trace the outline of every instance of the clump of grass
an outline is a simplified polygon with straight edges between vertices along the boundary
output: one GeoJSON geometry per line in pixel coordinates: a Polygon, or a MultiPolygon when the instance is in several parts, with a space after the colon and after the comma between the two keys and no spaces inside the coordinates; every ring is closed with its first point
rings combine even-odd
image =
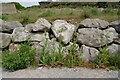
{"type": "Polygon", "coordinates": [[[55,15],[55,12],[51,11],[52,10],[48,10],[44,12],[38,17],[51,17],[55,15]]]}
{"type": "Polygon", "coordinates": [[[104,9],[103,12],[104,15],[117,15],[118,11],[119,10],[116,10],[111,7],[108,7],[104,9]]]}
{"type": "Polygon", "coordinates": [[[0,15],[0,17],[1,19],[6,21],[7,19],[8,21],[8,16],[6,15],[0,15]]]}
{"type": "Polygon", "coordinates": [[[94,7],[94,8],[87,6],[85,7],[83,7],[82,10],[80,17],[84,19],[93,17],[94,16],[100,16],[100,10],[99,12],[98,8],[94,7]]]}
{"type": "Polygon", "coordinates": [[[110,66],[109,64],[110,67],[108,67],[112,70],[115,70],[120,69],[120,52],[116,53],[114,56],[110,56],[109,61],[110,66]]]}
{"type": "Polygon", "coordinates": [[[20,22],[24,25],[25,25],[29,23],[30,23],[30,19],[29,16],[22,16],[22,21],[20,22]]]}
{"type": "Polygon", "coordinates": [[[26,43],[22,43],[20,49],[15,51],[12,53],[8,50],[6,50],[1,54],[3,54],[2,57],[2,64],[3,68],[4,68],[10,71],[13,71],[26,68],[32,65],[33,65],[33,64],[35,61],[35,49],[34,49],[29,45],[32,43],[28,42],[24,42],[26,43]]]}
{"type": "MultiPolygon", "coordinates": [[[[92,62],[94,63],[92,64],[96,64],[94,65],[101,68],[106,68],[107,67],[112,70],[116,70],[120,69],[120,54],[118,53],[114,55],[110,55],[109,52],[108,46],[109,47],[107,43],[106,44],[104,47],[99,48],[100,52],[98,55],[96,60],[92,62]]],[[[103,41],[105,39],[101,39],[103,43],[103,41]]]]}
{"type": "MultiPolygon", "coordinates": [[[[40,64],[41,63],[45,66],[53,66],[51,67],[60,66],[67,66],[68,67],[81,66],[83,62],[81,58],[79,57],[80,55],[77,51],[78,46],[76,46],[76,42],[78,41],[74,40],[72,45],[70,45],[70,47],[68,51],[69,51],[69,55],[68,53],[65,57],[65,54],[61,40],[63,39],[59,39],[59,46],[57,47],[58,49],[57,51],[55,47],[57,46],[54,46],[54,43],[52,49],[52,53],[51,53],[48,51],[46,51],[47,45],[47,40],[45,40],[45,43],[42,50],[42,56],[40,60],[40,64]]],[[[61,38],[63,37],[58,37],[61,38]]]]}

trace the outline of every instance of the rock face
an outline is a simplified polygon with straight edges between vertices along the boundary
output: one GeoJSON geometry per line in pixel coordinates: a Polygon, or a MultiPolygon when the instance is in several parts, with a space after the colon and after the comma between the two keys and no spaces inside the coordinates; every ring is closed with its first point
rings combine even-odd
{"type": "MultiPolygon", "coordinates": [[[[58,51],[59,45],[59,44],[55,39],[49,40],[49,38],[46,44],[46,49],[44,50],[48,52],[48,50],[50,54],[51,54],[53,50],[58,51]]],[[[43,42],[40,42],[40,46],[42,46],[42,48],[45,44],[45,41],[41,41],[43,42]]]]}
{"type": "Polygon", "coordinates": [[[80,22],[79,26],[82,27],[97,28],[106,28],[109,24],[110,23],[104,20],[99,19],[95,18],[97,19],[86,19],[80,22]]]}
{"type": "Polygon", "coordinates": [[[12,41],[15,42],[21,42],[26,41],[30,38],[30,34],[26,32],[24,27],[17,27],[19,28],[15,28],[12,34],[12,41]]]}
{"type": "Polygon", "coordinates": [[[21,23],[17,21],[13,21],[9,22],[2,21],[2,25],[0,25],[0,31],[5,32],[7,32],[12,33],[13,29],[18,27],[22,27],[22,24],[21,23]]]}
{"type": "Polygon", "coordinates": [[[9,50],[10,52],[14,52],[15,51],[20,49],[18,48],[22,47],[18,44],[11,43],[9,46],[9,50]]]}
{"type": "Polygon", "coordinates": [[[96,59],[97,56],[99,52],[97,49],[93,48],[83,45],[82,45],[80,49],[80,50],[82,54],[82,56],[80,57],[82,57],[84,61],[88,61],[96,59]]]}
{"type": "Polygon", "coordinates": [[[109,49],[109,54],[113,54],[112,55],[119,53],[117,52],[120,52],[120,45],[115,44],[111,44],[113,45],[109,46],[108,51],[109,49]]]}
{"type": "Polygon", "coordinates": [[[114,21],[110,23],[110,26],[114,27],[119,34],[120,32],[120,20],[116,20],[118,21],[114,21]]]}
{"type": "Polygon", "coordinates": [[[60,38],[64,44],[67,44],[72,38],[73,34],[76,29],[76,26],[72,24],[65,22],[67,21],[61,20],[57,20],[53,22],[52,30],[54,34],[56,37],[57,38],[59,39],[60,38]]]}
{"type": "Polygon", "coordinates": [[[11,41],[11,35],[6,33],[0,33],[0,48],[4,48],[8,47],[11,41]]]}
{"type": "Polygon", "coordinates": [[[45,19],[43,18],[38,19],[34,24],[29,24],[25,26],[27,32],[28,31],[47,31],[51,28],[51,24],[45,19]]]}
{"type": "Polygon", "coordinates": [[[46,33],[30,33],[30,41],[38,41],[38,42],[42,41],[46,38],[47,39],[49,39],[49,33],[44,34],[46,33]]]}
{"type": "Polygon", "coordinates": [[[120,38],[117,38],[115,39],[114,40],[115,43],[120,44],[120,38]]]}
{"type": "MultiPolygon", "coordinates": [[[[77,41],[74,46],[74,48],[76,52],[76,57],[80,57],[85,61],[90,61],[96,59],[97,55],[100,53],[97,49],[101,47],[101,46],[104,47],[107,43],[108,45],[109,54],[113,55],[120,51],[120,25],[119,21],[115,21],[109,24],[107,21],[99,19],[86,19],[80,22],[78,31],[76,26],[64,20],[55,20],[52,24],[52,25],[45,19],[43,18],[39,18],[35,23],[29,24],[28,24],[24,27],[22,27],[22,24],[17,21],[7,22],[0,19],[0,31],[4,33],[0,33],[0,49],[8,48],[9,45],[9,51],[12,52],[13,52],[20,49],[20,45],[16,43],[21,43],[25,41],[30,41],[32,42],[31,46],[36,49],[36,55],[37,58],[41,58],[43,46],[45,45],[45,40],[47,40],[46,45],[45,51],[48,52],[50,53],[48,54],[56,53],[54,54],[58,53],[59,50],[63,52],[64,57],[70,53],[71,45],[73,45],[73,43],[69,41],[73,38],[74,31],[75,32],[77,29],[77,41]],[[62,43],[57,42],[61,39],[62,43]],[[62,44],[63,46],[62,45],[61,50],[60,47],[62,44]],[[8,34],[9,33],[11,34],[8,34]],[[83,55],[80,55],[81,54],[83,55]]],[[[74,37],[76,37],[75,35],[74,37]]]]}
{"type": "Polygon", "coordinates": [[[78,32],[77,36],[78,42],[89,46],[95,47],[99,47],[105,45],[106,43],[110,43],[114,41],[113,40],[115,37],[116,39],[118,35],[114,29],[115,28],[109,28],[105,30],[101,30],[96,28],[81,28],[83,29],[79,29],[78,32]],[[101,43],[100,40],[103,39],[104,39],[104,42],[101,43]]]}
{"type": "Polygon", "coordinates": [[[34,24],[27,24],[25,27],[25,31],[27,32],[31,32],[33,30],[34,24]]]}

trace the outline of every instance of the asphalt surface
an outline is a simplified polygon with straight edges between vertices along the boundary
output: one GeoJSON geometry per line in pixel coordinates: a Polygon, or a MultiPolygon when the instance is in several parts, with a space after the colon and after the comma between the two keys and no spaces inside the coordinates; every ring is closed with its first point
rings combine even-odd
{"type": "Polygon", "coordinates": [[[1,69],[0,67],[0,71],[2,71],[2,78],[118,78],[118,71],[108,71],[104,69],[96,69],[80,68],[61,68],[63,69],[57,68],[48,68],[50,69],[46,68],[40,67],[36,69],[29,69],[31,68],[16,71],[14,72],[10,72],[1,70],[1,69]]]}

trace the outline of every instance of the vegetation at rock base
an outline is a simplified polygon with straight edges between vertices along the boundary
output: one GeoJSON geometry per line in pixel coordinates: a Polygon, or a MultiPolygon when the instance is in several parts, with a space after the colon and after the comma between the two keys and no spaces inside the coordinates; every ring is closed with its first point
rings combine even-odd
{"type": "MultiPolygon", "coordinates": [[[[2,62],[2,66],[4,68],[10,71],[13,71],[26,68],[31,66],[35,66],[37,63],[37,66],[41,65],[43,66],[58,67],[56,66],[67,67],[73,67],[77,66],[80,67],[82,66],[92,68],[108,68],[113,70],[117,70],[120,69],[120,54],[119,52],[114,55],[110,55],[109,53],[108,46],[107,42],[105,46],[101,46],[99,49],[100,52],[95,60],[88,62],[83,61],[80,57],[82,53],[77,52],[77,48],[80,46],[76,46],[77,41],[76,36],[77,35],[75,31],[74,34],[73,38],[70,42],[74,43],[72,44],[71,44],[68,50],[68,54],[65,54],[64,50],[63,52],[63,47],[64,47],[61,41],[63,37],[64,36],[60,36],[58,39],[59,45],[57,48],[58,48],[57,50],[55,44],[53,44],[51,51],[48,51],[46,50],[48,43],[47,39],[44,40],[45,42],[41,50],[41,56],[39,59],[39,63],[36,62],[38,58],[36,58],[36,49],[33,49],[31,46],[31,42],[27,42],[19,44],[22,46],[19,48],[20,49],[13,52],[11,52],[8,50],[3,51],[2,56],[2,61],[1,60],[0,63],[2,62]]],[[[76,7],[66,7],[62,5],[63,3],[59,5],[61,6],[57,6],[57,4],[54,4],[54,7],[49,7],[52,5],[44,6],[45,7],[38,6],[30,7],[25,9],[18,4],[16,4],[18,10],[19,10],[17,14],[2,15],[0,18],[7,21],[20,21],[24,26],[27,24],[35,22],[38,18],[45,18],[50,22],[52,22],[57,19],[62,19],[74,24],[77,24],[84,19],[89,18],[98,18],[106,20],[110,22],[118,19],[118,11],[117,9],[110,6],[109,7],[105,7],[101,12],[100,8],[94,6],[90,6],[76,7]]],[[[60,32],[63,32],[65,29],[61,28],[60,32]]]]}
{"type": "Polygon", "coordinates": [[[15,51],[12,53],[11,52],[7,50],[3,51],[2,58],[2,66],[6,69],[10,71],[13,71],[26,68],[32,65],[33,65],[33,64],[35,61],[35,49],[34,49],[30,46],[30,42],[24,42],[26,43],[22,43],[20,49],[15,51]]]}
{"type": "MultiPolygon", "coordinates": [[[[95,64],[93,65],[99,68],[106,68],[107,67],[112,70],[116,70],[120,69],[120,52],[119,52],[114,55],[109,54],[109,50],[108,47],[109,47],[107,43],[106,44],[104,47],[99,48],[100,52],[98,55],[96,60],[91,63],[95,64]]],[[[101,40],[101,45],[104,40],[104,38],[101,38],[100,42],[101,40]]]]}
{"type": "Polygon", "coordinates": [[[32,49],[29,42],[23,43],[21,45],[20,49],[15,51],[12,54],[11,52],[7,50],[3,51],[2,62],[2,64],[3,68],[4,68],[10,71],[13,71],[26,68],[32,66],[37,66],[41,65],[42,66],[55,67],[59,66],[64,67],[73,67],[77,66],[80,67],[82,66],[90,68],[108,68],[112,70],[116,70],[120,69],[120,55],[118,52],[117,54],[113,56],[108,54],[108,49],[107,51],[108,46],[106,46],[103,48],[101,48],[101,53],[98,54],[100,55],[98,55],[96,60],[94,61],[86,62],[82,61],[82,59],[78,56],[81,56],[81,53],[79,53],[75,50],[79,47],[75,45],[76,41],[73,41],[73,44],[70,46],[69,51],[69,55],[68,53],[65,57],[65,55],[62,48],[62,44],[59,44],[58,50],[55,49],[55,46],[53,46],[52,51],[52,53],[49,53],[49,51],[46,51],[47,41],[47,39],[42,49],[42,55],[39,59],[39,64],[35,61],[37,61],[35,49],[32,49]]]}
{"type": "Polygon", "coordinates": [[[66,56],[65,53],[63,50],[63,46],[61,41],[60,40],[59,38],[59,43],[58,50],[55,49],[56,46],[53,45],[52,49],[52,53],[49,53],[49,51],[46,51],[47,46],[46,48],[47,45],[47,41],[46,39],[43,47],[42,50],[42,56],[40,60],[40,64],[41,63],[45,66],[50,66],[54,67],[59,66],[67,66],[68,67],[81,66],[83,62],[81,58],[79,58],[80,54],[81,53],[79,53],[75,50],[79,47],[77,46],[76,45],[76,40],[74,40],[72,45],[70,45],[69,52],[66,56]]]}

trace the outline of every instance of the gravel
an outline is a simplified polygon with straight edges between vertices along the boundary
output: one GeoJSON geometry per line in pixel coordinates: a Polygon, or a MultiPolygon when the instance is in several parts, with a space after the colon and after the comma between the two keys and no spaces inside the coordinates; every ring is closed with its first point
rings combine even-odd
{"type": "Polygon", "coordinates": [[[5,78],[118,78],[118,71],[111,71],[113,70],[108,71],[104,69],[96,69],[80,68],[60,68],[62,69],[58,68],[48,68],[50,69],[46,68],[40,67],[36,69],[27,68],[29,69],[27,69],[19,70],[14,72],[2,71],[2,77],[5,78]]]}

